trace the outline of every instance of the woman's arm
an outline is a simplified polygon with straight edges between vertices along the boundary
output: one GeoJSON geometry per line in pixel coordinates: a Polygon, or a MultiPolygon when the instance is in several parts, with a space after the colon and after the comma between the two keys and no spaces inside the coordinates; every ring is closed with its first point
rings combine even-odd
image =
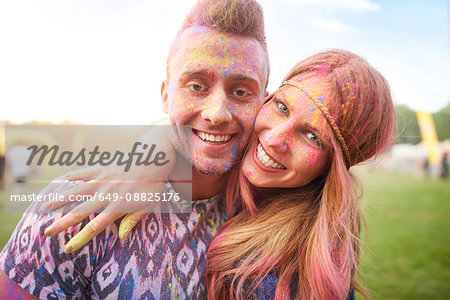
{"type": "Polygon", "coordinates": [[[176,154],[169,137],[170,126],[154,126],[139,140],[142,144],[155,145],[154,153],[161,152],[165,153],[165,160],[170,162],[162,166],[135,166],[125,175],[123,168],[114,167],[90,168],[77,171],[65,176],[68,180],[81,182],[74,189],[66,191],[66,195],[77,194],[120,195],[124,198],[112,202],[95,200],[82,203],[74,208],[71,212],[55,222],[45,230],[45,235],[54,236],[69,227],[80,222],[93,212],[103,208],[105,209],[68,242],[65,249],[66,254],[74,252],[119,218],[127,214],[120,225],[119,236],[123,240],[131,230],[145,215],[153,210],[152,202],[132,201],[126,201],[123,195],[140,193],[162,193],[166,182],[175,165],[176,154]]]}

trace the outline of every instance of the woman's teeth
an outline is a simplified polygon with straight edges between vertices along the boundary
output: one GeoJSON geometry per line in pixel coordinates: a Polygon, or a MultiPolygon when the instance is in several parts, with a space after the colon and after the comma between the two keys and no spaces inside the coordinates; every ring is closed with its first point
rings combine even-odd
{"type": "Polygon", "coordinates": [[[214,135],[205,133],[200,131],[196,131],[197,136],[199,136],[202,140],[212,142],[216,142],[224,143],[231,139],[231,135],[214,135]]]}
{"type": "Polygon", "coordinates": [[[267,154],[264,150],[260,143],[258,143],[257,150],[257,156],[260,161],[264,166],[277,169],[285,169],[285,167],[276,162],[273,161],[267,154]]]}

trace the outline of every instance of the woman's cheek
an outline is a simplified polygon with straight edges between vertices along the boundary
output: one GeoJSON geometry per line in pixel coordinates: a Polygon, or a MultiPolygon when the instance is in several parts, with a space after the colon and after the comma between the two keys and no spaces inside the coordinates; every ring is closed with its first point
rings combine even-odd
{"type": "Polygon", "coordinates": [[[259,112],[257,116],[255,124],[258,125],[263,125],[270,124],[274,122],[276,118],[274,112],[267,106],[269,105],[265,105],[259,112]]]}

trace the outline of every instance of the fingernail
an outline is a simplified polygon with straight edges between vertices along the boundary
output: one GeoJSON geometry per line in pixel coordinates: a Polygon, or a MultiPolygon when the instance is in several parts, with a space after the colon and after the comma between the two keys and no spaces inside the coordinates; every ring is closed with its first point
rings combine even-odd
{"type": "Polygon", "coordinates": [[[53,229],[50,225],[50,227],[46,228],[44,232],[45,235],[48,236],[52,236],[53,234],[53,229]]]}
{"type": "Polygon", "coordinates": [[[120,240],[125,240],[130,232],[130,231],[131,230],[127,229],[123,232],[122,239],[120,240]]]}
{"type": "Polygon", "coordinates": [[[64,253],[68,254],[72,253],[72,249],[73,249],[71,245],[66,245],[64,251],[64,253]]]}

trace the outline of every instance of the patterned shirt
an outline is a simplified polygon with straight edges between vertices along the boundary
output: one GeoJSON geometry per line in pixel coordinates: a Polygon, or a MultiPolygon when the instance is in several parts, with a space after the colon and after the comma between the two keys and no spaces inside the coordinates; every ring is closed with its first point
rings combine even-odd
{"type": "MultiPolygon", "coordinates": [[[[64,254],[64,245],[91,220],[97,215],[92,214],[82,222],[51,238],[44,235],[44,230],[53,222],[64,214],[58,211],[46,214],[38,213],[25,213],[17,226],[8,243],[0,254],[0,268],[10,278],[29,293],[41,299],[206,299],[206,290],[204,278],[207,248],[221,225],[226,221],[227,217],[221,194],[209,199],[193,201],[192,213],[149,214],[136,225],[124,242],[117,237],[121,218],[111,225],[80,249],[71,254],[64,254]]],[[[64,183],[60,189],[68,188],[71,183],[64,183]]],[[[166,188],[172,192],[170,185],[166,188]]],[[[40,204],[36,202],[31,206],[40,204]]]]}

